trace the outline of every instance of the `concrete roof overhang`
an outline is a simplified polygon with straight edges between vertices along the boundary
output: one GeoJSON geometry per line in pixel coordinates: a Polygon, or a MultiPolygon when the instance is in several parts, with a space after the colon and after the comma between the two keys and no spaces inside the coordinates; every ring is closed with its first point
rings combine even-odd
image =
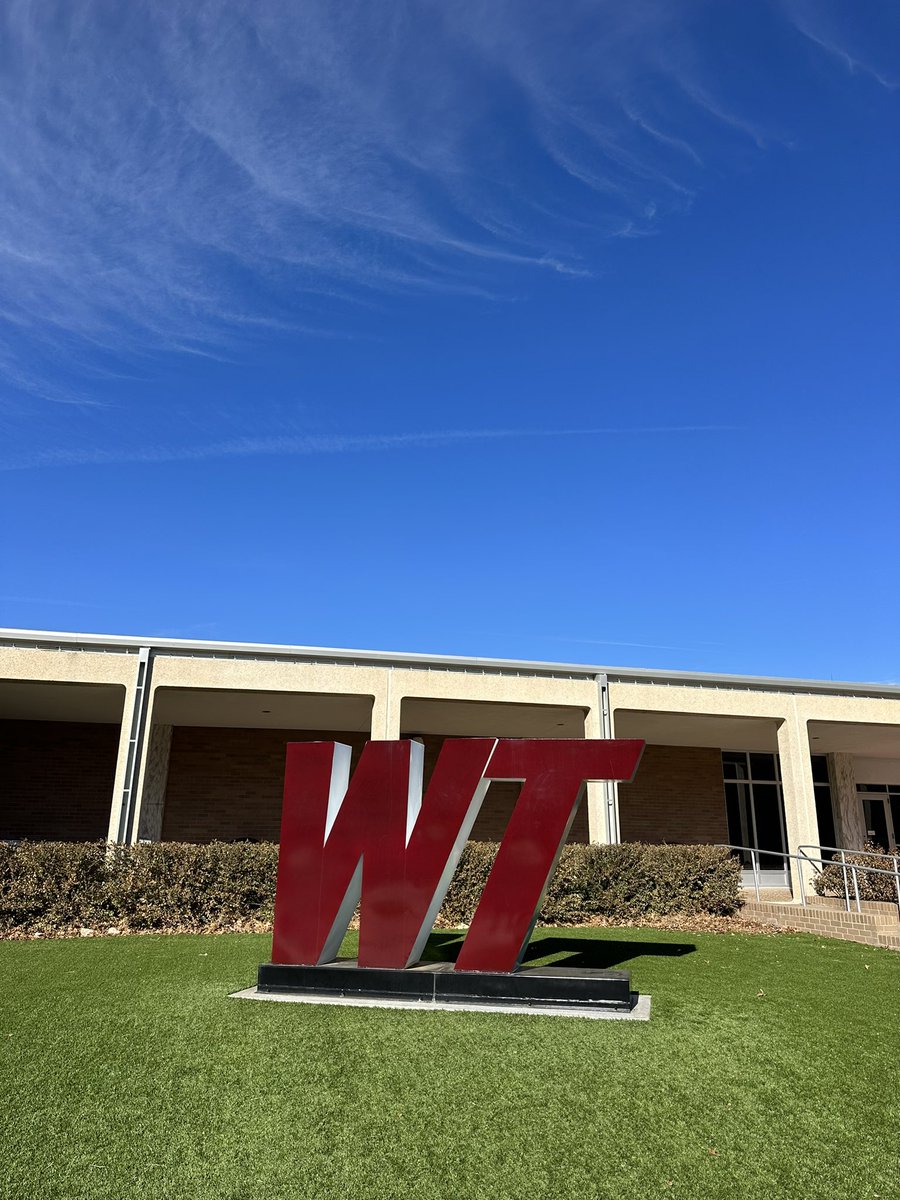
{"type": "MultiPolygon", "coordinates": [[[[642,738],[652,744],[717,748],[725,750],[777,751],[777,722],[774,718],[616,710],[615,736],[642,738]]],[[[900,727],[886,724],[811,721],[807,724],[811,753],[844,753],[859,757],[900,759],[900,727]]]]}
{"type": "MultiPolygon", "coordinates": [[[[371,729],[372,697],[362,695],[251,691],[161,687],[155,691],[153,722],[181,726],[367,732],[371,729]]],[[[584,709],[572,707],[408,698],[402,702],[402,736],[433,734],[444,736],[584,737],[584,709]]]]}
{"type": "Polygon", "coordinates": [[[401,728],[403,737],[424,734],[463,737],[481,736],[502,737],[585,737],[585,710],[576,707],[546,706],[510,703],[406,698],[402,701],[401,728]]]}
{"type": "Polygon", "coordinates": [[[535,676],[542,675],[577,678],[606,676],[610,681],[672,684],[800,693],[900,698],[900,684],[889,682],[849,682],[663,670],[596,665],[375,651],[276,644],[210,641],[0,628],[0,645],[66,650],[80,649],[132,654],[146,646],[156,653],[179,656],[266,659],[437,669],[535,676]]]}
{"type": "Polygon", "coordinates": [[[0,719],[120,724],[122,718],[125,695],[125,687],[112,684],[81,684],[58,682],[0,680],[0,719]]]}
{"type": "Polygon", "coordinates": [[[243,728],[267,728],[283,730],[370,732],[373,697],[362,695],[321,694],[161,687],[155,691],[153,717],[154,723],[180,726],[243,728]]]}
{"type": "Polygon", "coordinates": [[[810,746],[813,753],[846,753],[858,757],[900,759],[900,727],[885,724],[811,721],[809,725],[810,746]]]}
{"type": "Polygon", "coordinates": [[[616,710],[615,733],[616,737],[641,738],[651,744],[713,748],[725,750],[742,750],[772,753],[777,750],[777,721],[771,718],[759,718],[676,713],[645,712],[634,710],[616,710]]]}

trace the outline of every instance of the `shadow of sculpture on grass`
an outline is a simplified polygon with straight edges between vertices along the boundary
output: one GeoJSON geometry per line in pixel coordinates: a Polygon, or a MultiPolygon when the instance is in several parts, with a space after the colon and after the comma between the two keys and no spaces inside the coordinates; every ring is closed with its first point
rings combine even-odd
{"type": "MultiPolygon", "coordinates": [[[[618,968],[621,964],[640,957],[682,957],[696,951],[696,946],[692,943],[608,939],[587,937],[540,936],[530,942],[524,954],[523,966],[548,965],[604,970],[618,968]]],[[[456,931],[435,931],[430,936],[422,957],[423,962],[455,961],[463,942],[464,933],[456,931]]]]}

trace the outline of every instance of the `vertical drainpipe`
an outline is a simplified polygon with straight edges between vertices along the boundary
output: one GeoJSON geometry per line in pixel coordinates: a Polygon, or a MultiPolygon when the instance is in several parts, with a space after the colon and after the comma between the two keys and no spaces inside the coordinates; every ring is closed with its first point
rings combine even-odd
{"type": "Polygon", "coordinates": [[[152,669],[152,651],[150,647],[141,647],[138,656],[137,676],[131,720],[126,767],[117,839],[118,844],[127,844],[132,842],[137,792],[140,782],[140,761],[145,738],[152,669]]]}
{"type": "MultiPolygon", "coordinates": [[[[603,782],[607,839],[609,844],[617,844],[620,840],[617,785],[614,781],[607,780],[603,782]]],[[[608,679],[606,674],[598,674],[596,678],[601,719],[601,737],[610,739],[613,735],[609,700],[608,679]]]]}

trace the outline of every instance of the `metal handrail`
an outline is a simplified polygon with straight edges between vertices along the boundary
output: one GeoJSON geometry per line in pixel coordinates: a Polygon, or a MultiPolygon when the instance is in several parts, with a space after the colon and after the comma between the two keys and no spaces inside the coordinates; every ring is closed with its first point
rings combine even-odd
{"type": "Polygon", "coordinates": [[[851,853],[858,856],[875,857],[879,858],[888,857],[895,861],[897,860],[898,856],[876,851],[854,850],[848,851],[846,847],[838,847],[815,844],[806,844],[798,846],[798,851],[802,852],[806,850],[812,849],[828,851],[840,853],[851,853]]]}
{"type": "MultiPolygon", "coordinates": [[[[862,866],[858,869],[874,873],[886,873],[894,876],[898,908],[900,908],[900,856],[881,853],[875,851],[850,851],[855,856],[870,857],[880,859],[889,859],[893,866],[891,870],[874,867],[862,866]]],[[[848,865],[846,861],[847,848],[809,844],[799,846],[797,852],[812,862],[821,862],[821,859],[806,854],[806,850],[815,849],[834,852],[840,855],[843,877],[845,898],[847,911],[851,911],[849,891],[847,880],[848,865]]],[[[860,912],[860,902],[857,869],[858,864],[849,864],[852,873],[857,912],[860,912]]],[[[821,867],[816,869],[821,873],[821,867]]]]}
{"type": "MultiPolygon", "coordinates": [[[[721,843],[722,848],[749,853],[754,882],[754,889],[757,902],[761,901],[759,858],[763,855],[796,861],[801,905],[807,906],[803,867],[804,861],[811,865],[820,864],[817,870],[821,873],[822,866],[835,865],[832,859],[806,854],[807,847],[798,847],[798,854],[781,851],[762,851],[754,847],[721,843]]],[[[847,885],[847,871],[851,874],[857,914],[862,912],[859,888],[859,872],[888,876],[894,878],[898,908],[900,912],[900,858],[890,855],[894,866],[891,870],[848,863],[845,858],[847,851],[841,848],[833,848],[842,855],[841,864],[843,870],[845,899],[847,911],[851,912],[849,889],[847,885]]],[[[815,847],[826,850],[833,849],[829,847],[815,847]]]]}

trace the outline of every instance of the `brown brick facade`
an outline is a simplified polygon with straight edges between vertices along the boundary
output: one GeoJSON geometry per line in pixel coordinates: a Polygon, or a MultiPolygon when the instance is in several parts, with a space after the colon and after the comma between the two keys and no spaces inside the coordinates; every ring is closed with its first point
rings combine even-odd
{"type": "Polygon", "coordinates": [[[278,842],[279,835],[286,748],[289,741],[339,741],[352,746],[354,766],[366,736],[360,733],[228,728],[177,727],[173,728],[162,828],[162,840],[196,842],[249,840],[278,842]]]}
{"type": "MultiPolygon", "coordinates": [[[[162,834],[164,839],[201,842],[245,839],[278,841],[286,742],[293,740],[340,740],[354,747],[354,765],[366,737],[359,733],[178,727],[173,732],[162,834]]],[[[108,724],[1,720],[0,725],[0,838],[87,840],[106,836],[113,790],[119,729],[108,724]]],[[[635,783],[620,786],[620,819],[623,840],[711,843],[728,840],[720,752],[712,749],[647,745],[635,783]]],[[[500,841],[519,792],[518,784],[493,783],[471,834],[474,840],[500,841]]],[[[569,841],[588,842],[587,811],[581,805],[569,841]]],[[[426,736],[426,783],[444,739],[426,736]]]]}
{"type": "MultiPolygon", "coordinates": [[[[286,745],[288,741],[337,740],[352,745],[354,767],[367,735],[358,733],[179,727],[173,729],[162,829],[162,840],[197,842],[244,840],[278,841],[286,745]]],[[[494,841],[501,839],[519,791],[519,784],[499,783],[492,784],[472,832],[473,839],[494,841]]],[[[425,778],[427,784],[443,739],[429,736],[425,740],[425,778]]],[[[581,805],[568,840],[588,842],[586,805],[581,805]]]]}
{"type": "MultiPolygon", "coordinates": [[[[477,841],[501,841],[521,788],[520,784],[497,781],[491,784],[472,830],[471,839],[477,841]]],[[[426,784],[430,778],[439,752],[444,740],[441,736],[426,736],[422,740],[425,746],[425,758],[424,773],[426,784]]],[[[583,800],[575,817],[568,842],[589,842],[587,806],[583,800]]]]}
{"type": "Polygon", "coordinates": [[[119,726],[98,723],[0,720],[0,839],[91,840],[107,837],[118,752],[119,726]]]}
{"type": "Polygon", "coordinates": [[[716,749],[647,744],[634,783],[619,785],[619,809],[622,840],[657,843],[706,844],[728,841],[721,752],[716,749]]]}

